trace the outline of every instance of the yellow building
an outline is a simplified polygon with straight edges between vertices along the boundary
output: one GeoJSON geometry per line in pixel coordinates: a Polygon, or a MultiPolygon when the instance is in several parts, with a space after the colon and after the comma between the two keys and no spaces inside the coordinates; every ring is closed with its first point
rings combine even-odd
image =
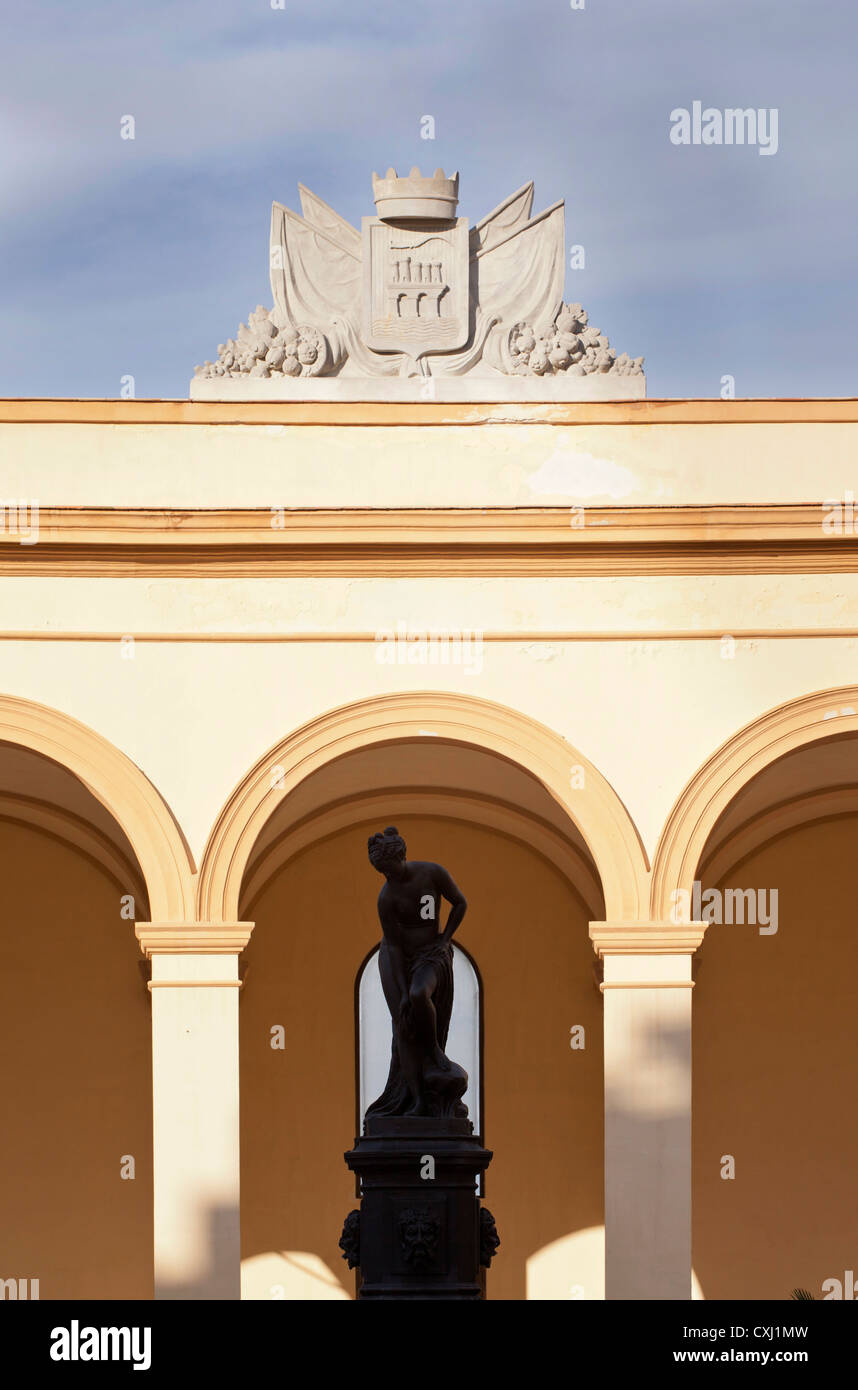
{"type": "Polygon", "coordinates": [[[842,1277],[857,1249],[854,982],[858,960],[850,875],[858,817],[858,581],[852,505],[858,450],[856,401],[266,401],[31,402],[0,403],[5,488],[0,746],[4,911],[0,981],[6,1107],[0,1188],[4,1279],[38,1279],[41,1298],[350,1298],[355,1286],[336,1245],[355,1190],[342,1156],[356,1134],[376,1006],[359,981],[379,935],[366,835],[393,821],[416,857],[444,862],[468,897],[457,1008],[484,1142],[495,1152],[485,1189],[503,1243],[486,1281],[490,1299],[690,1298],[770,1298],[842,1277]]]}

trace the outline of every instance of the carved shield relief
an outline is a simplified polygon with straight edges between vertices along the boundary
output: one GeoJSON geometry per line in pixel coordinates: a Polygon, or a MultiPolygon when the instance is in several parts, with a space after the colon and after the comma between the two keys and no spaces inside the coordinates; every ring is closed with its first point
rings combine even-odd
{"type": "Polygon", "coordinates": [[[400,351],[416,356],[429,352],[446,352],[465,346],[469,333],[469,258],[468,219],[460,218],[454,222],[392,223],[376,218],[363,218],[364,295],[363,300],[363,333],[365,344],[376,351],[400,351]]]}

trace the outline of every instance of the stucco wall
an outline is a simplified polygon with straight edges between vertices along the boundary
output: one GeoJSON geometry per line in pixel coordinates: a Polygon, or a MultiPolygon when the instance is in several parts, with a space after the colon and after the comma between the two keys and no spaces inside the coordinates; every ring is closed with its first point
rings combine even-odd
{"type": "Polygon", "coordinates": [[[777,838],[743,860],[717,887],[778,888],[778,931],[766,936],[747,923],[715,924],[708,928],[695,990],[693,1016],[694,1266],[706,1298],[784,1300],[798,1286],[821,1295],[822,1283],[853,1267],[858,1234],[854,1189],[858,1150],[858,1118],[853,1100],[858,1082],[858,1051],[854,1039],[854,984],[858,967],[858,950],[851,876],[858,817],[848,815],[803,826],[777,838]],[[722,1155],[735,1157],[735,1179],[722,1179],[722,1155]]]}
{"type": "Polygon", "coordinates": [[[149,1002],[132,922],[121,919],[118,888],[93,859],[38,830],[4,819],[0,831],[0,863],[4,888],[0,952],[0,1042],[4,1107],[0,1154],[0,1242],[3,1278],[38,1278],[41,1299],[151,1298],[153,1293],[151,1044],[149,1002]],[[122,1158],[134,1158],[134,1179],[121,1178],[122,1158]]]}
{"type": "MultiPolygon", "coordinates": [[[[645,424],[635,407],[604,407],[604,416],[642,423],[577,424],[569,407],[429,407],[422,412],[428,424],[381,424],[396,411],[382,405],[367,417],[377,423],[338,424],[337,408],[315,408],[319,424],[81,423],[60,422],[8,423],[0,416],[4,496],[38,497],[42,505],[217,507],[436,507],[582,505],[804,502],[839,496],[858,482],[855,452],[858,424],[849,420],[849,402],[831,409],[828,422],[771,420],[773,403],[761,402],[744,407],[747,423],[731,422],[743,403],[714,402],[705,412],[676,408],[687,423],[660,423],[654,408],[645,424]]],[[[161,410],[178,420],[192,417],[165,403],[161,410]]],[[[126,418],[135,419],[135,402],[122,405],[126,418]]],[[[220,416],[241,420],[241,406],[220,416]]],[[[280,407],[280,420],[290,419],[290,407],[280,407]]],[[[360,417],[341,407],[341,420],[360,417]]],[[[100,407],[94,402],[88,413],[96,418],[100,407]]],[[[62,402],[52,411],[63,420],[62,402]]]]}

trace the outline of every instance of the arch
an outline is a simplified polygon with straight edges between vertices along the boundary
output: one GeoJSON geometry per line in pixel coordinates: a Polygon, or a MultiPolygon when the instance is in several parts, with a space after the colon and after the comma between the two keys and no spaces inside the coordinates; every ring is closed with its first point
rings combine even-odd
{"type": "Polygon", "coordinates": [[[147,894],[138,864],[118,847],[103,831],[93,826],[84,817],[36,798],[0,790],[0,822],[33,829],[50,839],[65,845],[83,855],[101,872],[109,877],[120,894],[130,891],[137,902],[145,901],[147,894]]]}
{"type": "Polygon", "coordinates": [[[192,912],[194,868],[189,849],[165,801],[135,763],[97,732],[58,710],[24,699],[0,694],[0,741],[27,748],[61,765],[77,777],[121,827],[136,854],[146,885],[153,922],[188,921],[192,912]]]}
{"type": "Polygon", "coordinates": [[[291,825],[249,866],[242,887],[241,920],[253,919],[255,902],[275,874],[306,847],[361,821],[380,823],[395,799],[398,814],[420,814],[466,823],[475,822],[522,843],[542,857],[563,876],[590,920],[601,915],[602,888],[590,858],[548,822],[507,802],[480,793],[421,787],[416,789],[395,786],[332,802],[291,825]]]}
{"type": "Polygon", "coordinates": [[[731,869],[736,871],[746,859],[776,842],[796,827],[813,825],[823,821],[830,823],[844,817],[854,817],[858,812],[858,785],[848,784],[805,791],[784,800],[779,801],[747,818],[719,840],[717,846],[705,849],[705,856],[698,867],[698,878],[712,884],[719,882],[731,869]]]}
{"type": "Polygon", "coordinates": [[[858,732],[858,684],[813,693],[788,702],[767,712],[727,740],[686,785],[667,819],[655,853],[652,880],[651,910],[653,921],[670,920],[673,890],[691,890],[709,836],[726,807],[750,780],[781,757],[803,746],[846,733],[858,732]]]}
{"type": "Polygon", "coordinates": [[[535,776],[563,808],[584,837],[602,881],[608,919],[636,919],[645,900],[647,866],[642,844],[624,804],[598,770],[557,734],[519,711],[481,699],[450,692],[409,692],[371,697],[330,711],[293,732],[261,758],[228,799],[211,832],[201,866],[198,898],[201,921],[222,922],[238,920],[239,900],[243,876],[258,835],[280,801],[305,778],[328,762],[355,750],[382,743],[400,743],[430,737],[489,750],[535,776]],[[572,773],[576,767],[583,771],[583,788],[574,791],[572,773]]]}

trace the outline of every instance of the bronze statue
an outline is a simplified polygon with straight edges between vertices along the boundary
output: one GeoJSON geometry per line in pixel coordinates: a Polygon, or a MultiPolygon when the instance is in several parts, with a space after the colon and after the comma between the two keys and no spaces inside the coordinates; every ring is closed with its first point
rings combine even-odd
{"type": "Polygon", "coordinates": [[[475,1185],[493,1157],[476,1134],[462,1099],[468,1083],[466,1071],[444,1055],[453,1004],[453,938],[468,905],[447,871],[436,863],[406,860],[406,844],[394,826],[369,838],[369,859],[385,880],[377,902],[383,937],[379,951],[380,976],[392,1021],[391,1065],[384,1092],[367,1110],[362,1134],[344,1159],[360,1182],[360,1207],[347,1216],[339,1244],[350,1268],[360,1268],[359,1300],[442,1298],[475,1301],[485,1296],[480,1268],[489,1266],[499,1243],[491,1213],[481,1208],[475,1185]],[[444,927],[440,921],[442,900],[451,906],[444,927]],[[424,1167],[429,1155],[433,1160],[431,1174],[424,1167]]]}
{"type": "Polygon", "coordinates": [[[449,1116],[466,1119],[468,1111],[461,1099],[467,1087],[467,1073],[444,1054],[453,1003],[452,938],[465,913],[468,904],[447,871],[437,863],[406,860],[406,844],[393,826],[368,838],[369,862],[386,877],[377,902],[383,937],[379,952],[380,977],[393,1025],[391,1065],[384,1093],[367,1109],[367,1116],[449,1116]],[[442,898],[451,908],[443,930],[438,929],[442,898]]]}

